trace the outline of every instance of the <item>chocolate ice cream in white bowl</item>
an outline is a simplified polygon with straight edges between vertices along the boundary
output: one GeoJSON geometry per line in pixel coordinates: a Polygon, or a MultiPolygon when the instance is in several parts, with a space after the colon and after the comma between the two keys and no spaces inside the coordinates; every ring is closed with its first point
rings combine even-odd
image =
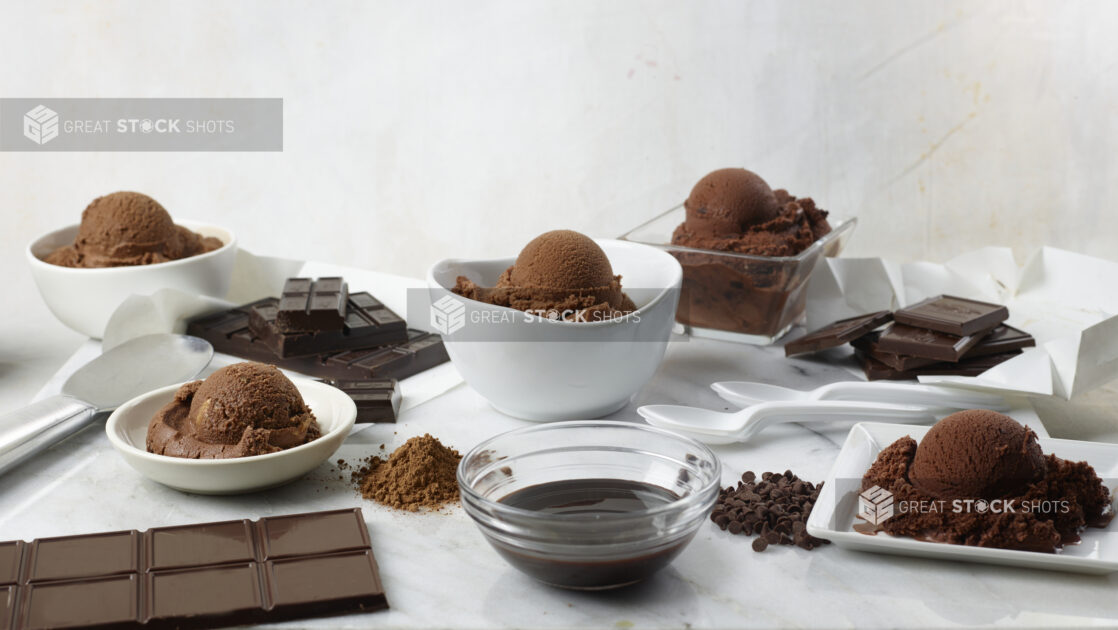
{"type": "Polygon", "coordinates": [[[167,287],[193,294],[223,297],[228,290],[236,254],[236,238],[227,230],[213,225],[174,219],[165,208],[149,196],[134,192],[117,192],[94,199],[82,214],[81,223],[54,231],[32,242],[25,252],[36,283],[46,304],[62,323],[78,332],[94,338],[101,338],[112,313],[130,294],[146,295],[167,287]]]}
{"type": "Polygon", "coordinates": [[[465,380],[498,410],[513,417],[541,421],[600,418],[621,409],[656,370],[663,357],[671,333],[682,280],[681,266],[671,255],[652,247],[612,240],[595,240],[573,231],[559,230],[541,235],[527,244],[517,257],[479,260],[446,259],[435,264],[428,273],[433,328],[442,333],[450,358],[465,380]]]}
{"type": "Polygon", "coordinates": [[[352,399],[338,388],[314,381],[288,378],[274,366],[245,361],[222,367],[203,380],[159,389],[127,402],[110,416],[105,429],[111,443],[131,467],[155,481],[183,491],[204,494],[230,494],[255,491],[292,482],[324,463],[340,446],[356,421],[356,406],[352,399]]]}

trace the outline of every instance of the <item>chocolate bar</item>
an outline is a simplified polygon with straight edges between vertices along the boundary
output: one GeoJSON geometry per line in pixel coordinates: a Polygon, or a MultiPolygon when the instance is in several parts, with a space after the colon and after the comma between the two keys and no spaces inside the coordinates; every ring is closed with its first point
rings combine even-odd
{"type": "Polygon", "coordinates": [[[249,328],[259,343],[263,343],[277,356],[283,358],[295,357],[379,346],[407,341],[406,322],[367,292],[349,294],[344,324],[341,329],[291,333],[282,331],[278,323],[284,299],[269,298],[256,303],[249,310],[249,328]]]}
{"type": "Polygon", "coordinates": [[[785,347],[786,356],[816,351],[827,348],[836,347],[861,337],[882,325],[892,321],[893,317],[889,310],[876,312],[836,321],[789,343],[785,347]]]}
{"type": "Polygon", "coordinates": [[[1020,350],[967,359],[959,362],[939,362],[918,368],[907,370],[898,370],[871,356],[857,348],[855,354],[868,380],[903,380],[914,379],[919,376],[924,375],[978,376],[993,367],[1020,354],[1020,350]]]}
{"type": "Polygon", "coordinates": [[[216,351],[248,360],[269,363],[281,368],[320,378],[351,380],[365,380],[373,378],[390,378],[403,379],[450,360],[439,335],[408,329],[408,341],[398,345],[351,351],[319,354],[310,356],[282,358],[277,356],[253,335],[248,325],[249,313],[254,306],[268,303],[273,297],[222,312],[198,318],[188,323],[187,333],[209,341],[216,351]]]}
{"type": "Polygon", "coordinates": [[[355,402],[357,409],[357,423],[396,422],[402,399],[399,389],[397,380],[392,378],[375,378],[367,380],[349,380],[325,379],[321,381],[342,390],[355,402]]]}
{"type": "Polygon", "coordinates": [[[957,297],[940,295],[897,311],[893,316],[898,323],[962,337],[968,336],[992,329],[1003,322],[1008,318],[1008,310],[1005,306],[957,297]]]}
{"type": "Polygon", "coordinates": [[[895,322],[883,332],[877,340],[877,348],[884,352],[949,362],[959,361],[965,354],[979,343],[992,330],[987,330],[967,336],[958,336],[895,322]]]}
{"type": "Polygon", "coordinates": [[[87,627],[138,628],[211,628],[382,610],[388,607],[360,508],[153,529],[146,532],[126,531],[0,543],[0,628],[18,630],[87,627]]]}
{"type": "Polygon", "coordinates": [[[346,319],[348,286],[341,277],[329,277],[316,280],[306,278],[291,278],[286,281],[281,294],[274,323],[277,330],[284,333],[307,332],[340,331],[345,327],[346,319]]]}

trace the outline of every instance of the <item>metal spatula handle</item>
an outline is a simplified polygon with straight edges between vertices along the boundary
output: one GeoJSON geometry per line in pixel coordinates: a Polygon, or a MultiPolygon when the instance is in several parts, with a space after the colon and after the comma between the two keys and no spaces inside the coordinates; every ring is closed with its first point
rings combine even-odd
{"type": "Polygon", "coordinates": [[[31,404],[23,408],[0,415],[0,475],[30,457],[87,426],[95,418],[96,410],[92,405],[71,396],[57,395],[31,404]]]}

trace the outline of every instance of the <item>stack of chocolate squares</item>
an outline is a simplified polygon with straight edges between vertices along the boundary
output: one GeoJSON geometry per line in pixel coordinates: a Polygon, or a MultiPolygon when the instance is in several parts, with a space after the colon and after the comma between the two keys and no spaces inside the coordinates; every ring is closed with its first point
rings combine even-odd
{"type": "Polygon", "coordinates": [[[1035,346],[1035,339],[1027,333],[1004,323],[1010,314],[1005,306],[957,297],[940,295],[895,312],[881,311],[838,321],[785,345],[786,356],[816,351],[850,342],[868,380],[898,380],[913,379],[920,375],[950,375],[975,376],[1021,353],[1023,348],[1035,346]]]}
{"type": "Polygon", "coordinates": [[[354,399],[358,407],[358,422],[394,422],[401,402],[396,382],[447,361],[448,356],[439,335],[408,328],[404,320],[367,292],[350,294],[342,277],[314,279],[304,278],[287,279],[280,298],[267,298],[226,311],[197,318],[188,322],[187,333],[209,341],[216,351],[249,360],[267,363],[321,379],[343,390],[354,399]]]}

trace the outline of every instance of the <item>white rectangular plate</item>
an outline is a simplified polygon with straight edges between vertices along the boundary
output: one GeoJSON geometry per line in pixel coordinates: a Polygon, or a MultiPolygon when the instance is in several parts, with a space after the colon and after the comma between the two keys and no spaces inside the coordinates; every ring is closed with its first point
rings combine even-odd
{"type": "MultiPolygon", "coordinates": [[[[919,442],[930,427],[876,423],[859,423],[852,428],[825,483],[807,524],[810,535],[830,540],[837,545],[863,551],[914,556],[944,560],[974,562],[1083,573],[1104,574],[1118,571],[1118,519],[1105,529],[1087,528],[1082,534],[1082,542],[1066,546],[1056,554],[968,546],[922,541],[879,532],[873,536],[853,531],[861,478],[882,450],[906,434],[919,442]]],[[[1040,437],[1038,441],[1045,454],[1054,454],[1067,460],[1088,462],[1111,491],[1112,511],[1118,470],[1118,444],[1098,443],[1040,437]]]]}

